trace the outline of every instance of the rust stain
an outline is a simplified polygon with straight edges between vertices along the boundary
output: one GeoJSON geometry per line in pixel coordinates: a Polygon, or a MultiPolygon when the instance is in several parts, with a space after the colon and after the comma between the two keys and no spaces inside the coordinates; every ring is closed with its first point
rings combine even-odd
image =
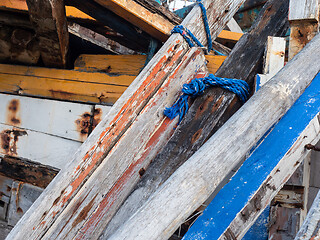
{"type": "Polygon", "coordinates": [[[194,144],[200,137],[202,133],[203,129],[199,129],[192,137],[191,142],[191,144],[194,144]]]}
{"type": "Polygon", "coordinates": [[[7,109],[6,119],[6,123],[10,125],[19,126],[21,123],[20,116],[19,118],[20,110],[20,101],[17,99],[12,99],[9,103],[7,109]]]}
{"type": "Polygon", "coordinates": [[[197,119],[201,116],[202,116],[204,112],[208,109],[209,104],[213,101],[214,97],[212,96],[207,96],[206,98],[201,104],[197,110],[196,114],[195,115],[195,119],[197,119]]]}
{"type": "Polygon", "coordinates": [[[23,130],[13,129],[12,130],[8,129],[9,130],[4,130],[0,133],[1,139],[1,147],[5,154],[12,156],[16,156],[17,154],[17,143],[19,139],[20,135],[21,136],[27,135],[27,132],[23,130]]]}
{"type": "Polygon", "coordinates": [[[86,218],[88,214],[88,213],[92,207],[94,203],[95,199],[97,195],[95,195],[95,197],[90,201],[88,205],[84,207],[80,213],[72,224],[72,226],[73,228],[83,221],[87,219],[86,218]]]}
{"type": "Polygon", "coordinates": [[[95,108],[94,111],[93,115],[92,130],[94,130],[97,125],[101,122],[102,118],[102,109],[100,108],[95,108]]]}
{"type": "Polygon", "coordinates": [[[87,112],[86,112],[82,114],[79,119],[78,118],[75,122],[77,130],[80,134],[80,138],[83,142],[86,139],[89,133],[90,129],[90,127],[91,113],[87,112]]]}

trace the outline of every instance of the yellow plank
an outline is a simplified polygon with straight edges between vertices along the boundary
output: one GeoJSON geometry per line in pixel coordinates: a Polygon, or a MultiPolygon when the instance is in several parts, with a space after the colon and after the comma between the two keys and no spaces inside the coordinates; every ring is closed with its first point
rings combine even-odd
{"type": "MultiPolygon", "coordinates": [[[[27,8],[26,0],[1,0],[0,3],[0,9],[2,10],[17,11],[24,12],[28,11],[28,6],[27,8]]],[[[81,11],[74,7],[68,6],[66,6],[66,13],[67,17],[72,18],[76,18],[90,20],[95,20],[89,16],[81,11]]]]}
{"type": "Polygon", "coordinates": [[[100,71],[105,72],[112,74],[123,74],[128,75],[137,76],[144,66],[146,59],[146,55],[89,55],[85,54],[79,56],[75,62],[74,67],[76,70],[80,70],[90,72],[100,71]]]}
{"type": "Polygon", "coordinates": [[[218,38],[225,39],[227,40],[236,42],[242,37],[243,33],[231,32],[232,31],[223,30],[222,31],[218,36],[218,38]]]}
{"type": "Polygon", "coordinates": [[[122,75],[118,76],[109,76],[108,74],[98,73],[89,73],[71,70],[64,70],[41,68],[0,64],[0,92],[10,93],[57,99],[84,102],[111,104],[117,100],[126,89],[129,84],[134,80],[135,76],[122,75]]]}
{"type": "Polygon", "coordinates": [[[211,55],[207,55],[205,56],[207,63],[207,67],[210,73],[215,74],[218,69],[222,64],[223,62],[226,58],[226,56],[217,56],[211,55]]]}
{"type": "MultiPolygon", "coordinates": [[[[114,74],[123,74],[135,76],[140,72],[144,65],[146,59],[146,55],[89,55],[86,54],[79,56],[75,63],[75,69],[83,71],[92,72],[100,71],[107,72],[114,74]]],[[[220,66],[226,58],[225,56],[206,55],[207,65],[210,73],[215,73],[220,66]]]]}

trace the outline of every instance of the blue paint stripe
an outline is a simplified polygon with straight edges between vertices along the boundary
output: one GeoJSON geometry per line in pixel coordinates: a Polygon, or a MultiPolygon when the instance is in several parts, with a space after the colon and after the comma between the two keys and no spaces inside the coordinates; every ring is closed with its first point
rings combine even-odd
{"type": "Polygon", "coordinates": [[[211,240],[218,239],[231,222],[244,206],[274,168],[297,139],[301,133],[320,110],[320,74],[318,74],[310,85],[281,120],[277,123],[272,131],[261,144],[244,163],[228,184],[221,190],[190,229],[183,239],[186,240],[210,239],[211,240]]]}

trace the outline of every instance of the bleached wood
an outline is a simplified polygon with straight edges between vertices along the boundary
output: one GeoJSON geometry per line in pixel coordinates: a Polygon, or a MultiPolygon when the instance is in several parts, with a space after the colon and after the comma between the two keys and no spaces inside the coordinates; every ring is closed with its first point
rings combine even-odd
{"type": "Polygon", "coordinates": [[[295,240],[308,240],[312,238],[316,231],[318,227],[319,229],[320,219],[320,191],[318,191],[318,193],[314,200],[314,201],[309,211],[307,216],[300,229],[295,238],[295,240]]]}
{"type": "Polygon", "coordinates": [[[170,177],[130,219],[117,230],[110,240],[133,239],[167,239],[185,219],[207,199],[219,183],[245,155],[264,134],[292,105],[320,70],[320,63],[314,64],[320,53],[320,36],[317,36],[284,68],[259,91],[224,125],[183,165],[170,177]]]}
{"type": "MultiPolygon", "coordinates": [[[[188,49],[187,45],[179,34],[174,34],[167,41],[158,52],[114,105],[107,116],[96,128],[78,151],[72,157],[65,169],[59,173],[51,183],[9,234],[7,239],[17,239],[22,238],[39,239],[43,234],[60,214],[72,198],[89,177],[109,151],[121,137],[125,131],[129,128],[134,120],[163,82],[165,78],[177,65],[188,49]]],[[[209,25],[214,39],[224,26],[233,16],[244,0],[229,0],[225,1],[217,0],[212,1],[205,1],[204,4],[207,10],[209,25]]],[[[206,45],[206,38],[201,15],[201,10],[197,5],[184,20],[182,24],[193,32],[196,37],[206,45]]]]}
{"type": "Polygon", "coordinates": [[[305,145],[310,143],[315,144],[320,140],[320,129],[319,120],[320,114],[318,113],[307,126],[284,156],[265,179],[263,183],[256,192],[253,193],[247,203],[236,216],[218,240],[227,239],[230,233],[237,237],[237,239],[241,239],[254,223],[267,206],[269,205],[271,201],[277,194],[303,161],[309,156],[310,152],[304,148],[305,145]],[[241,214],[245,212],[245,217],[241,214]]]}
{"type": "Polygon", "coordinates": [[[319,20],[319,0],[290,0],[289,11],[289,21],[304,20],[306,20],[318,22],[319,20]]]}
{"type": "Polygon", "coordinates": [[[69,21],[68,25],[68,29],[69,33],[70,33],[92,43],[105,49],[113,53],[118,54],[135,54],[136,52],[122,45],[117,42],[107,38],[106,37],[80,25],[76,23],[70,23],[69,21]]]}
{"type": "Polygon", "coordinates": [[[65,167],[70,160],[69,156],[74,154],[81,145],[81,142],[55,136],[31,130],[15,127],[8,125],[0,123],[0,129],[1,141],[0,154],[23,158],[27,159],[46,165],[61,169],[65,167]]]}
{"type": "Polygon", "coordinates": [[[86,139],[88,134],[84,132],[89,128],[90,117],[92,113],[93,109],[92,105],[58,101],[52,100],[31,98],[4,94],[0,94],[0,109],[2,109],[2,113],[0,116],[0,123],[25,129],[41,133],[77,141],[82,142],[86,139]]]}
{"type": "Polygon", "coordinates": [[[233,18],[227,23],[227,27],[228,27],[230,31],[239,33],[243,33],[242,29],[241,28],[238,24],[234,18],[233,18]]]}

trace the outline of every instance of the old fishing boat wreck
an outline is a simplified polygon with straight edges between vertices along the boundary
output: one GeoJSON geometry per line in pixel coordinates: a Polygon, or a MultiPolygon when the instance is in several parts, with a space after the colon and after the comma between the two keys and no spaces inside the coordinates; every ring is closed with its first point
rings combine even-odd
{"type": "Polygon", "coordinates": [[[0,0],[0,239],[16,240],[25,239],[89,239],[132,240],[262,239],[285,240],[320,239],[320,143],[320,69],[319,0],[205,0],[201,1],[107,0],[0,0]]]}

